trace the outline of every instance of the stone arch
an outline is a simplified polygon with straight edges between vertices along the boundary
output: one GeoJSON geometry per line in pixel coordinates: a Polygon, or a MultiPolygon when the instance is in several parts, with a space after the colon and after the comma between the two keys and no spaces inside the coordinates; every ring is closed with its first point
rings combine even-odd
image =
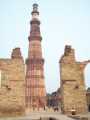
{"type": "Polygon", "coordinates": [[[84,72],[85,82],[86,88],[89,87],[90,87],[90,62],[86,67],[84,72]]]}

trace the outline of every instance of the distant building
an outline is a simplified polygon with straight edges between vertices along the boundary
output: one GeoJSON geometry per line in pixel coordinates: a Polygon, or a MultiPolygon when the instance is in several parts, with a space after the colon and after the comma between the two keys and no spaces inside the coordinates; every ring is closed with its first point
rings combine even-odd
{"type": "Polygon", "coordinates": [[[87,89],[87,95],[86,93],[87,96],[87,100],[88,110],[90,113],[90,88],[87,89]]]}
{"type": "Polygon", "coordinates": [[[54,110],[56,108],[60,109],[61,105],[60,107],[61,101],[61,99],[60,88],[58,90],[50,94],[47,94],[47,107],[51,108],[51,106],[54,110]]]}
{"type": "Polygon", "coordinates": [[[21,55],[20,48],[15,48],[15,50],[14,48],[10,59],[8,58],[5,59],[1,58],[0,59],[0,116],[3,115],[11,115],[9,116],[17,114],[18,115],[24,114],[25,106],[25,91],[24,87],[25,83],[25,74],[24,63],[23,59],[21,55]]]}
{"type": "Polygon", "coordinates": [[[67,45],[65,47],[64,55],[61,57],[60,62],[60,69],[61,85],[61,97],[62,95],[61,106],[62,112],[66,114],[76,114],[83,113],[87,112],[87,108],[86,95],[86,91],[84,77],[84,71],[85,67],[90,61],[79,62],[75,60],[75,53],[74,49],[71,48],[71,46],[67,45]]]}

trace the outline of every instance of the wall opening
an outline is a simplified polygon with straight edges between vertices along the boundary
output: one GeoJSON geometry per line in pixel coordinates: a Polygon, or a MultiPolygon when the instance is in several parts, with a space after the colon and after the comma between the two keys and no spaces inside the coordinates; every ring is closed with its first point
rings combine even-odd
{"type": "Polygon", "coordinates": [[[86,88],[90,87],[90,63],[86,66],[84,74],[85,78],[85,82],[86,88]]]}

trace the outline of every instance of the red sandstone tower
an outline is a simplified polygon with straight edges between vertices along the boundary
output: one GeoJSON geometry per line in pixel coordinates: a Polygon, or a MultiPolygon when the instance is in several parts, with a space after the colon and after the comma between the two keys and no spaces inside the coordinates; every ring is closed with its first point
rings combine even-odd
{"type": "Polygon", "coordinates": [[[26,72],[26,107],[35,109],[44,108],[46,104],[46,98],[45,100],[46,94],[44,82],[44,67],[43,69],[44,62],[44,58],[43,60],[42,55],[41,42],[42,38],[40,32],[40,22],[38,16],[39,18],[38,6],[37,4],[33,4],[33,10],[31,14],[32,14],[32,19],[30,23],[31,25],[30,36],[28,38],[29,42],[28,59],[26,61],[26,67],[27,65],[26,72]]]}

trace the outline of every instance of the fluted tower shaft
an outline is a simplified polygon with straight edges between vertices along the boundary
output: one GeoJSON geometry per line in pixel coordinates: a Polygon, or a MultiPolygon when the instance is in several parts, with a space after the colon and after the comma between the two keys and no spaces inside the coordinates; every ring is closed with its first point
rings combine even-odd
{"type": "Polygon", "coordinates": [[[36,108],[44,108],[46,104],[46,99],[45,101],[46,94],[44,80],[44,60],[42,56],[42,52],[41,43],[42,38],[40,32],[40,22],[38,16],[39,18],[38,6],[37,4],[33,4],[33,10],[31,14],[32,14],[32,20],[30,21],[31,27],[30,32],[30,36],[28,37],[29,43],[28,57],[26,61],[26,107],[33,108],[33,109],[36,108]]]}

